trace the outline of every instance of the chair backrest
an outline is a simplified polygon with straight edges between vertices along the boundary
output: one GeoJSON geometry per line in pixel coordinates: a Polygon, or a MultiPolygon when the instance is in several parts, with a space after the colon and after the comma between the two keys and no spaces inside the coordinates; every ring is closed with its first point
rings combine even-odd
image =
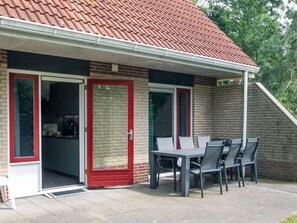
{"type": "Polygon", "coordinates": [[[175,149],[173,143],[173,138],[171,137],[157,137],[156,140],[157,140],[157,144],[158,150],[173,150],[175,149]]]}
{"type": "Polygon", "coordinates": [[[242,139],[234,139],[230,140],[229,150],[227,156],[226,154],[225,163],[226,166],[235,164],[239,155],[242,145],[242,139]]]}
{"type": "Polygon", "coordinates": [[[206,146],[207,142],[208,142],[212,141],[210,140],[210,136],[197,136],[198,147],[200,148],[203,147],[201,148],[206,148],[206,146]]]}
{"type": "Polygon", "coordinates": [[[211,141],[213,142],[208,142],[206,145],[205,153],[201,163],[201,170],[206,170],[217,169],[219,165],[219,162],[221,158],[223,151],[224,145],[224,141],[211,141]]]}
{"type": "Polygon", "coordinates": [[[235,138],[237,139],[232,139],[232,142],[237,143],[242,143],[243,141],[243,139],[241,138],[235,138]]]}
{"type": "Polygon", "coordinates": [[[256,153],[259,141],[259,138],[247,138],[246,145],[244,152],[241,159],[242,159],[242,163],[250,162],[253,161],[255,154],[256,153]]]}
{"type": "Polygon", "coordinates": [[[183,137],[179,136],[179,141],[181,149],[194,149],[195,147],[193,142],[193,138],[191,137],[183,137]]]}

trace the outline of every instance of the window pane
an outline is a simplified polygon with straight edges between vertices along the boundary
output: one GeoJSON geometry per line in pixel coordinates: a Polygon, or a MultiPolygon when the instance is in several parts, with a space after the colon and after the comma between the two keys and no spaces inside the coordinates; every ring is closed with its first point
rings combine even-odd
{"type": "Polygon", "coordinates": [[[172,93],[168,93],[150,92],[149,96],[150,110],[149,119],[150,117],[149,123],[150,121],[150,150],[156,150],[156,137],[169,137],[173,136],[173,95],[172,93]]]}
{"type": "Polygon", "coordinates": [[[94,85],[93,90],[93,116],[94,120],[93,129],[93,168],[128,168],[128,135],[127,137],[128,129],[128,86],[99,85],[94,85]]]}
{"type": "Polygon", "coordinates": [[[178,128],[179,126],[178,132],[179,130],[178,135],[181,136],[189,136],[188,127],[189,127],[188,124],[189,116],[188,118],[189,104],[188,102],[189,94],[188,92],[183,92],[183,91],[178,93],[178,128]]]}
{"type": "Polygon", "coordinates": [[[30,79],[26,79],[16,78],[14,81],[14,145],[15,143],[14,152],[14,156],[19,157],[34,156],[34,123],[33,116],[34,118],[34,80],[30,79]]]}

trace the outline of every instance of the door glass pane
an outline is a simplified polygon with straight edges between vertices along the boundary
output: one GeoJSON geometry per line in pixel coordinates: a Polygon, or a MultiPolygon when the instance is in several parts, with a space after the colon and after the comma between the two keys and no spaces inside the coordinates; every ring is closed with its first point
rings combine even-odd
{"type": "Polygon", "coordinates": [[[93,90],[93,158],[94,156],[93,164],[93,168],[128,168],[128,92],[128,86],[106,85],[94,85],[93,90]]]}
{"type": "Polygon", "coordinates": [[[150,135],[149,133],[150,138],[149,143],[150,141],[150,150],[156,150],[157,148],[156,141],[156,137],[169,137],[173,136],[173,95],[172,93],[168,93],[150,92],[149,97],[149,113],[150,111],[149,117],[149,121],[150,127],[149,125],[150,135]]]}
{"type": "Polygon", "coordinates": [[[181,136],[189,136],[188,128],[189,122],[188,124],[189,118],[189,104],[188,100],[189,96],[189,93],[184,91],[180,91],[178,94],[178,135],[181,136]]]}
{"type": "Polygon", "coordinates": [[[14,146],[15,144],[14,151],[14,156],[19,157],[34,156],[34,118],[33,120],[34,114],[34,80],[30,79],[26,79],[16,78],[14,81],[14,146]]]}

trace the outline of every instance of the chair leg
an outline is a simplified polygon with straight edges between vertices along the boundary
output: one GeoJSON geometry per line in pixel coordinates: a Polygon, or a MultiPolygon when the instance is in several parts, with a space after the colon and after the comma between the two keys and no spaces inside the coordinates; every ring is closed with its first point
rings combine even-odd
{"type": "Polygon", "coordinates": [[[11,203],[12,209],[15,210],[16,208],[16,206],[13,192],[11,191],[11,187],[9,183],[8,187],[9,191],[9,195],[11,203]]]}
{"type": "Polygon", "coordinates": [[[240,178],[240,171],[239,166],[235,167],[238,169],[236,169],[237,175],[237,179],[239,186],[240,187],[241,187],[240,178]]]}
{"type": "Polygon", "coordinates": [[[243,187],[245,187],[244,179],[243,170],[243,166],[244,165],[240,164],[240,168],[242,180],[243,187]]]}
{"type": "Polygon", "coordinates": [[[201,198],[203,198],[203,186],[204,188],[203,181],[203,175],[204,174],[200,173],[200,182],[201,194],[201,198]]]}
{"type": "Polygon", "coordinates": [[[226,191],[228,191],[228,185],[227,172],[226,167],[223,168],[224,172],[224,176],[225,180],[226,191]]]}
{"type": "Polygon", "coordinates": [[[220,190],[220,194],[224,193],[222,191],[222,173],[223,172],[219,171],[219,178],[220,190]]]}
{"type": "Polygon", "coordinates": [[[157,188],[159,186],[160,172],[161,167],[159,166],[162,164],[159,163],[157,175],[157,188]]]}
{"type": "Polygon", "coordinates": [[[177,189],[176,186],[176,170],[175,166],[173,166],[174,170],[173,169],[174,175],[174,191],[178,190],[177,189]]]}
{"type": "Polygon", "coordinates": [[[0,186],[0,191],[2,196],[2,200],[3,202],[7,202],[7,198],[6,187],[7,187],[9,192],[9,196],[11,204],[12,209],[14,210],[16,209],[15,200],[13,195],[13,191],[12,193],[10,185],[9,183],[5,184],[0,186]]]}

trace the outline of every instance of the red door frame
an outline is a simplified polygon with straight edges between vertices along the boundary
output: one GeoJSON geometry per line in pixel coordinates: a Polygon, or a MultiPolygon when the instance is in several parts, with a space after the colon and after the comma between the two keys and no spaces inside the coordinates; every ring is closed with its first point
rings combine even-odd
{"type": "Polygon", "coordinates": [[[22,162],[39,161],[40,157],[39,156],[39,105],[39,77],[36,75],[22,74],[10,73],[9,76],[9,113],[10,117],[9,121],[10,133],[10,162],[13,163],[18,162],[22,162]],[[34,131],[33,129],[34,145],[34,156],[19,157],[15,157],[14,152],[15,148],[14,147],[15,143],[14,114],[14,81],[16,78],[23,79],[29,79],[33,80],[34,85],[34,90],[33,94],[34,99],[33,106],[34,106],[33,111],[34,115],[33,120],[33,125],[34,131]]]}
{"type": "Polygon", "coordinates": [[[179,93],[182,92],[186,92],[188,95],[187,99],[188,103],[188,110],[187,108],[188,116],[188,128],[187,133],[188,131],[188,136],[191,136],[191,90],[189,89],[181,88],[177,88],[176,91],[176,145],[177,149],[180,149],[179,142],[179,93]]]}
{"type": "Polygon", "coordinates": [[[93,91],[93,85],[123,85],[128,87],[128,125],[127,134],[131,129],[134,135],[134,82],[131,80],[117,80],[95,79],[89,79],[87,83],[87,147],[87,158],[88,162],[87,167],[87,181],[89,187],[106,186],[123,185],[133,184],[133,179],[134,167],[133,163],[134,151],[134,138],[131,140],[128,139],[128,169],[93,169],[93,117],[93,98],[94,100],[93,91]]]}

